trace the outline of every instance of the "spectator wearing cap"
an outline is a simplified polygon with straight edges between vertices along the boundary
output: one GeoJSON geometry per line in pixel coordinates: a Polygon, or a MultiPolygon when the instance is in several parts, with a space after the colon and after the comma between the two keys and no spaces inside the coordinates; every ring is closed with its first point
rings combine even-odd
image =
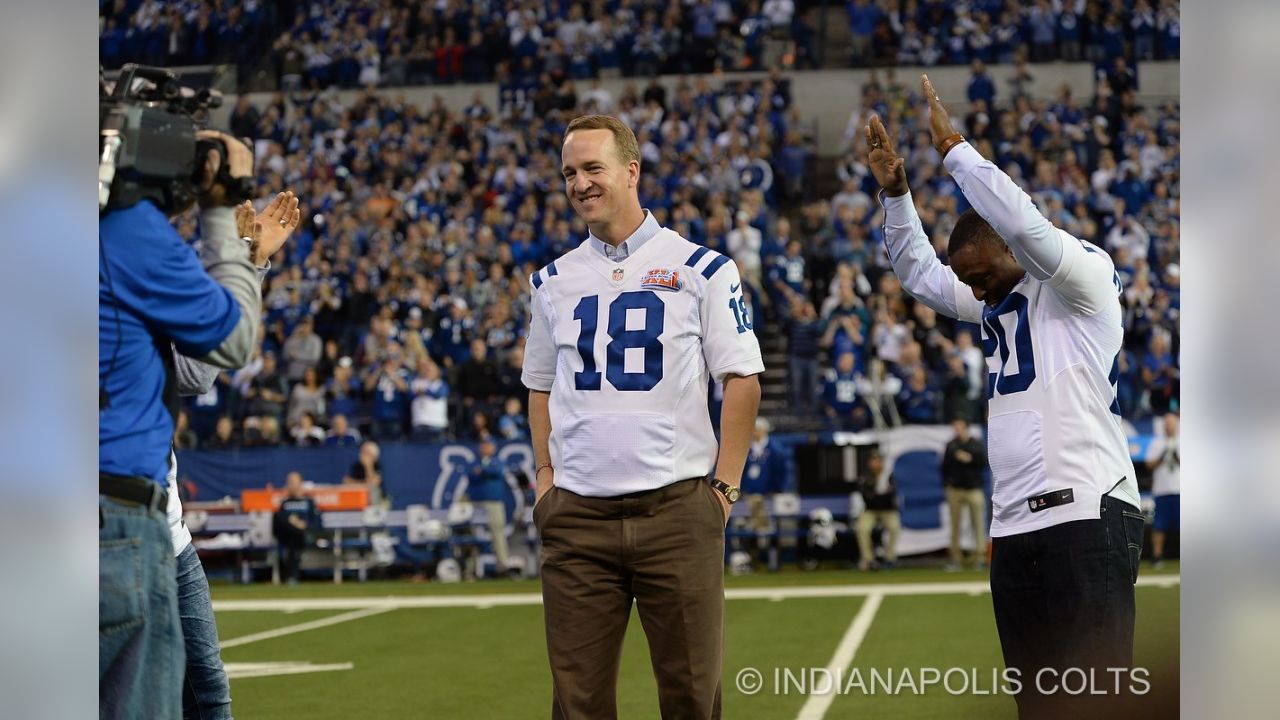
{"type": "Polygon", "coordinates": [[[486,434],[479,440],[479,457],[469,471],[467,495],[477,506],[485,511],[497,571],[500,575],[508,572],[509,565],[505,498],[508,493],[507,468],[496,455],[497,448],[492,436],[486,434]]]}
{"type": "Polygon", "coordinates": [[[862,497],[864,509],[858,516],[855,525],[860,551],[859,570],[867,571],[877,567],[871,533],[879,525],[884,531],[883,545],[884,563],[877,565],[887,569],[895,566],[897,557],[897,544],[901,529],[899,502],[895,478],[891,472],[885,468],[884,458],[878,449],[870,449],[865,470],[857,480],[858,492],[862,497]]]}

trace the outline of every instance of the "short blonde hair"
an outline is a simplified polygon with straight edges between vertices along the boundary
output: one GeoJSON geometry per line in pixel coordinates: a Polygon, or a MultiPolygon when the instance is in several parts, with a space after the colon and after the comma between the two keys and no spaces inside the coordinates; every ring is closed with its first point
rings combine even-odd
{"type": "Polygon", "coordinates": [[[584,115],[573,119],[569,124],[565,132],[565,139],[573,132],[577,130],[591,130],[602,129],[609,130],[613,135],[617,156],[625,165],[633,161],[640,162],[641,158],[637,139],[631,128],[625,123],[616,117],[604,115],[584,115]]]}

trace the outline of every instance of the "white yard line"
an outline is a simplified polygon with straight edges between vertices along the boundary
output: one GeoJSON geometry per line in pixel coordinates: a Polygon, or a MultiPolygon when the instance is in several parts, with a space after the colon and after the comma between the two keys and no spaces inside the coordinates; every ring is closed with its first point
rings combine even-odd
{"type": "MultiPolygon", "coordinates": [[[[853,662],[857,650],[867,633],[884,596],[880,593],[873,593],[868,595],[842,638],[826,668],[830,677],[843,677],[843,671],[853,662]]],[[[834,700],[839,688],[833,686],[827,693],[810,693],[796,720],[822,720],[834,700]]]]}
{"type": "Polygon", "coordinates": [[[307,662],[290,662],[232,663],[224,663],[227,677],[232,680],[246,678],[350,670],[354,668],[354,664],[350,662],[325,664],[314,664],[307,662]]]}
{"type": "MultiPolygon", "coordinates": [[[[501,594],[441,595],[437,596],[405,596],[231,600],[214,600],[213,607],[216,612],[247,611],[361,610],[384,611],[399,609],[465,607],[471,608],[537,605],[542,603],[541,593],[509,593],[501,594]]],[[[726,590],[725,597],[730,600],[761,599],[778,601],[788,599],[886,596],[905,595],[985,594],[990,591],[987,581],[973,582],[945,582],[839,585],[796,587],[733,588],[726,590]]],[[[1137,585],[1141,587],[1174,587],[1180,584],[1180,575],[1157,575],[1139,578],[1137,585]]],[[[314,622],[331,624],[340,616],[314,622]]]]}
{"type": "Polygon", "coordinates": [[[252,643],[330,626],[387,612],[396,608],[390,607],[367,607],[355,611],[303,623],[283,627],[222,641],[219,645],[223,650],[252,643]]]}

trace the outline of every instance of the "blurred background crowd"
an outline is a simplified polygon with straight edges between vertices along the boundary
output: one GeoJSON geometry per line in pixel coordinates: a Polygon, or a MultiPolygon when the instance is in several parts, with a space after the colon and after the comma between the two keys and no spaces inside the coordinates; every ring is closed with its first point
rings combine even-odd
{"type": "Polygon", "coordinates": [[[387,86],[515,81],[533,84],[541,73],[560,79],[764,69],[878,65],[933,65],[1013,62],[1021,51],[1033,62],[1054,60],[1108,62],[1123,56],[1131,60],[1176,59],[1179,55],[1180,17],[1178,0],[849,0],[843,3],[832,0],[589,0],[584,2],[519,0],[340,0],[303,2],[296,0],[100,0],[100,59],[109,68],[131,61],[165,66],[235,64],[241,81],[259,89],[387,86]]]}
{"type": "MultiPolygon", "coordinates": [[[[928,140],[927,114],[915,83],[882,68],[851,93],[843,147],[817,147],[813,123],[794,106],[784,68],[838,64],[967,64],[967,97],[954,99],[953,115],[980,152],[1011,174],[1056,225],[1109,251],[1122,279],[1127,334],[1115,375],[1124,417],[1135,421],[1178,408],[1180,130],[1177,104],[1143,107],[1137,100],[1136,60],[1178,56],[1177,2],[877,2],[825,3],[692,1],[291,3],[116,0],[100,4],[102,62],[237,63],[243,73],[264,73],[274,93],[233,101],[231,132],[255,140],[260,208],[277,190],[292,189],[302,200],[303,224],[276,258],[264,288],[266,320],[258,357],[185,405],[176,438],[179,449],[277,445],[356,445],[363,439],[422,441],[527,438],[520,370],[531,273],[582,241],[588,232],[564,197],[558,153],[567,120],[587,112],[618,114],[636,131],[643,155],[641,199],[663,225],[733,258],[743,275],[762,345],[786,361],[766,363],[787,392],[786,402],[762,410],[778,429],[849,429],[984,418],[986,362],[976,330],[942,318],[904,294],[883,253],[882,217],[861,131],[872,112],[882,116],[904,155],[923,226],[942,256],[953,221],[968,207],[928,140]],[[441,99],[423,106],[370,86],[497,81],[499,101],[450,110],[441,99]],[[1037,61],[1090,60],[1098,69],[1092,97],[1029,95],[1037,61]],[[661,84],[653,75],[764,67],[773,71],[744,80],[702,75],[661,84]],[[819,20],[834,8],[847,21],[837,44],[819,20]],[[834,177],[818,177],[818,156],[835,156],[834,177]],[[993,80],[987,62],[1013,65],[1009,80],[993,80]],[[598,79],[637,74],[615,93],[598,79]],[[768,55],[766,39],[784,43],[776,63],[768,55]]],[[[176,220],[183,234],[199,241],[194,216],[176,220]]]]}

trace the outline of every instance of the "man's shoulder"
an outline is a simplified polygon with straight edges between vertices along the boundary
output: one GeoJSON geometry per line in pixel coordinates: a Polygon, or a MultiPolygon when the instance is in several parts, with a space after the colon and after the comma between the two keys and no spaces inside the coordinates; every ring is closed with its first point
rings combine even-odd
{"type": "Polygon", "coordinates": [[[729,256],[705,246],[691,242],[672,230],[663,228],[651,242],[660,243],[654,256],[655,262],[659,262],[693,281],[696,286],[701,286],[715,278],[726,265],[733,265],[729,256]]]}
{"type": "Polygon", "coordinates": [[[529,279],[535,292],[547,287],[555,278],[559,277],[564,270],[571,269],[575,270],[587,262],[585,253],[590,250],[588,243],[583,242],[559,256],[533,273],[529,279]]]}

